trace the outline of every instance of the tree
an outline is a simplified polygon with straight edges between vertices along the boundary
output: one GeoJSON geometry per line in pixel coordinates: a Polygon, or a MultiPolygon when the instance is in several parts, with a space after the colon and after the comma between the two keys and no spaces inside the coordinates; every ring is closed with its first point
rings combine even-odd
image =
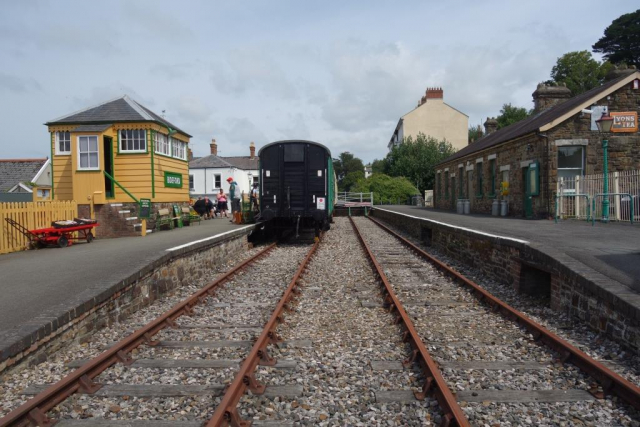
{"type": "Polygon", "coordinates": [[[339,191],[350,191],[351,186],[360,178],[364,178],[364,166],[362,160],[356,157],[352,154],[348,152],[344,152],[340,154],[338,159],[333,159],[335,173],[338,180],[338,185],[339,191]],[[357,174],[352,176],[347,180],[348,175],[355,173],[357,174]]]}
{"type": "Polygon", "coordinates": [[[528,117],[530,113],[526,109],[522,107],[515,107],[509,103],[504,105],[500,111],[500,115],[496,119],[498,123],[498,129],[508,126],[512,124],[520,121],[528,117]]]}
{"type": "Polygon", "coordinates": [[[421,194],[426,190],[434,187],[435,175],[435,165],[456,152],[451,144],[445,140],[441,141],[431,137],[427,137],[423,134],[419,133],[415,141],[410,137],[405,138],[403,144],[393,147],[385,158],[386,170],[388,175],[397,177],[402,176],[407,178],[410,182],[415,184],[421,194]]]}
{"type": "Polygon", "coordinates": [[[479,125],[475,126],[469,127],[468,132],[468,142],[471,143],[481,138],[484,134],[484,133],[483,129],[481,125],[479,125]]]}
{"type": "Polygon", "coordinates": [[[381,174],[385,173],[385,163],[384,159],[378,160],[380,159],[376,159],[371,163],[372,173],[373,174],[381,174]]]}
{"type": "Polygon", "coordinates": [[[374,174],[368,178],[359,180],[357,184],[353,187],[353,192],[374,193],[374,203],[379,204],[383,203],[388,204],[404,203],[409,197],[418,194],[418,191],[410,181],[403,177],[393,177],[383,174],[374,174]]]}
{"type": "Polygon", "coordinates": [[[623,15],[613,21],[604,31],[604,36],[597,41],[592,47],[594,52],[603,53],[604,58],[614,64],[623,63],[630,65],[640,66],[640,10],[623,15]]]}
{"type": "Polygon", "coordinates": [[[604,78],[612,64],[606,61],[601,63],[594,59],[589,51],[583,51],[569,52],[560,57],[552,68],[551,77],[555,83],[564,83],[571,92],[573,96],[578,95],[599,86],[604,82],[604,78]]]}

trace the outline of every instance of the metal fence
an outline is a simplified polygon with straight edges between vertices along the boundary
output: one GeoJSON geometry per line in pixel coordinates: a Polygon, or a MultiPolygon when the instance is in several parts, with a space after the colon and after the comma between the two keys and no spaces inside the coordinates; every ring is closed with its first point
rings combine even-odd
{"type": "Polygon", "coordinates": [[[337,192],[337,197],[336,204],[339,206],[353,207],[356,206],[373,206],[373,192],[369,193],[342,192],[337,192]]]}
{"type": "MultiPolygon", "coordinates": [[[[602,219],[602,203],[604,196],[603,174],[595,174],[596,175],[577,176],[570,178],[560,178],[557,185],[558,207],[558,213],[561,218],[590,219],[594,214],[596,219],[602,219]]],[[[640,220],[640,170],[630,170],[632,171],[613,172],[608,174],[608,193],[613,195],[608,196],[609,202],[609,220],[622,221],[630,221],[631,207],[633,203],[634,222],[640,220]]]]}

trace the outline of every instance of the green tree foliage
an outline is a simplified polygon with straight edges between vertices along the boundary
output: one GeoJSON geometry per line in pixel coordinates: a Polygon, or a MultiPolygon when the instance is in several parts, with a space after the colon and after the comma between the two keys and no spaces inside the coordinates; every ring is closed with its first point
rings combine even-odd
{"type": "Polygon", "coordinates": [[[375,173],[367,179],[360,179],[351,191],[365,193],[374,192],[374,203],[379,204],[388,204],[405,203],[408,197],[418,194],[418,191],[410,181],[403,177],[391,177],[384,174],[375,173]]]}
{"type": "Polygon", "coordinates": [[[500,115],[496,119],[498,123],[498,129],[500,129],[520,121],[528,117],[530,113],[525,108],[512,106],[510,103],[504,105],[500,111],[500,115]]]}
{"type": "Polygon", "coordinates": [[[640,67],[640,10],[623,15],[613,21],[604,31],[604,36],[597,41],[592,47],[594,52],[603,53],[605,59],[616,64],[623,63],[640,67]]]}
{"type": "Polygon", "coordinates": [[[564,83],[571,92],[573,96],[578,95],[599,86],[604,82],[604,78],[612,64],[606,61],[601,63],[593,58],[590,52],[586,50],[566,53],[558,59],[551,72],[551,78],[558,83],[564,83]]]}
{"type": "Polygon", "coordinates": [[[351,191],[351,186],[357,182],[359,178],[364,178],[364,166],[362,160],[356,157],[352,154],[348,152],[344,152],[339,155],[339,158],[333,160],[334,168],[338,182],[338,187],[339,191],[351,191]]]}
{"type": "Polygon", "coordinates": [[[385,173],[385,163],[384,159],[379,160],[375,159],[371,164],[372,170],[372,174],[380,174],[385,173]]]}
{"type": "Polygon", "coordinates": [[[421,195],[427,189],[431,189],[434,187],[435,175],[435,165],[456,152],[451,144],[445,140],[441,141],[431,137],[427,137],[421,133],[417,136],[415,141],[410,137],[405,138],[403,144],[393,147],[385,158],[385,170],[388,175],[396,177],[404,176],[411,182],[416,184],[421,195]]]}
{"type": "Polygon", "coordinates": [[[471,143],[481,138],[484,134],[484,133],[483,129],[481,125],[479,125],[475,126],[469,127],[468,132],[468,142],[471,143]]]}

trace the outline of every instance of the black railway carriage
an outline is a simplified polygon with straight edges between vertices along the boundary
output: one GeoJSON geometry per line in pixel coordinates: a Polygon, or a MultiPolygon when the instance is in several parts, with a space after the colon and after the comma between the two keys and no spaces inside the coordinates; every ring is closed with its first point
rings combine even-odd
{"type": "Polygon", "coordinates": [[[332,218],[335,200],[335,177],[331,155],[328,148],[316,142],[299,140],[273,142],[261,148],[259,152],[260,168],[260,213],[258,220],[271,221],[274,227],[279,228],[288,227],[315,228],[317,233],[320,228],[327,230],[332,218]]]}

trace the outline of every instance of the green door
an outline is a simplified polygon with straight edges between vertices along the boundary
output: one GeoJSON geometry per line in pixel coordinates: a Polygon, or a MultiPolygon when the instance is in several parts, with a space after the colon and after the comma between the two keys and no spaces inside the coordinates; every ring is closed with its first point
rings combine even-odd
{"type": "Polygon", "coordinates": [[[539,196],[539,164],[537,161],[530,164],[528,167],[523,169],[525,186],[524,197],[524,214],[527,219],[532,219],[534,215],[533,208],[533,196],[539,196]]]}

